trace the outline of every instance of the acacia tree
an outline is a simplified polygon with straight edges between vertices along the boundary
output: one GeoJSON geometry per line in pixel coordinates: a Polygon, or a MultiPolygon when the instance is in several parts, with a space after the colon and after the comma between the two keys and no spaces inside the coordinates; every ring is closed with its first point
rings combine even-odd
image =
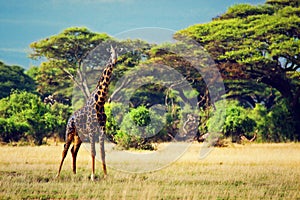
{"type": "Polygon", "coordinates": [[[31,43],[30,47],[32,48],[33,52],[30,57],[35,59],[40,58],[45,58],[48,60],[41,64],[40,76],[38,78],[40,85],[40,90],[46,93],[50,91],[45,88],[49,85],[53,88],[50,92],[57,90],[61,90],[70,87],[70,84],[74,82],[84,95],[86,100],[90,94],[88,83],[86,77],[87,65],[83,65],[83,62],[88,53],[102,42],[110,39],[110,37],[106,34],[95,33],[90,31],[86,28],[78,27],[72,27],[65,30],[57,35],[31,43]],[[67,84],[63,86],[63,82],[67,84]],[[71,82],[67,81],[71,79],[71,82]],[[62,81],[66,80],[66,82],[62,81]]]}
{"type": "MultiPolygon", "coordinates": [[[[300,47],[300,15],[299,0],[294,0],[290,1],[284,0],[268,0],[265,4],[256,6],[245,4],[233,5],[227,12],[213,20],[212,22],[204,24],[198,24],[178,32],[175,37],[186,36],[194,38],[196,40],[208,50],[215,60],[224,76],[229,77],[235,80],[252,80],[252,83],[265,84],[269,87],[277,90],[282,97],[286,99],[293,115],[293,119],[296,126],[296,132],[294,133],[300,140],[300,83],[299,79],[300,47]]],[[[253,90],[256,90],[254,85],[253,90]]]]}
{"type": "Polygon", "coordinates": [[[85,101],[89,97],[91,86],[96,83],[98,77],[110,56],[109,49],[111,45],[117,49],[118,57],[118,64],[123,64],[114,72],[114,76],[118,78],[129,68],[135,66],[142,58],[145,59],[145,51],[150,48],[149,44],[140,40],[131,40],[117,41],[103,33],[96,33],[92,32],[86,28],[76,27],[71,27],[58,34],[31,44],[30,46],[33,50],[31,57],[35,59],[40,58],[45,58],[48,60],[42,63],[36,75],[36,77],[38,84],[38,91],[45,96],[54,94],[56,96],[66,96],[70,99],[72,86],[74,85],[79,88],[85,101]]]}

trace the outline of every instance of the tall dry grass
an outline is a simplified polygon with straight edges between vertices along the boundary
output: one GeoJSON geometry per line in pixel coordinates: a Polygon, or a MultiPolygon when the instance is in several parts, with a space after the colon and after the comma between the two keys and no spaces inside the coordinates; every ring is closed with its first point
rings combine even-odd
{"type": "Polygon", "coordinates": [[[106,179],[102,179],[101,164],[96,165],[98,177],[97,182],[91,182],[89,178],[91,161],[88,152],[83,148],[79,151],[78,160],[78,173],[73,176],[71,168],[71,157],[69,153],[64,164],[60,179],[54,179],[61,158],[62,144],[57,146],[19,147],[0,146],[0,199],[300,199],[300,144],[289,143],[291,144],[260,144],[238,145],[225,148],[215,148],[205,159],[199,159],[199,154],[202,144],[193,144],[183,157],[166,168],[152,173],[132,174],[109,169],[109,175],[106,179]]]}

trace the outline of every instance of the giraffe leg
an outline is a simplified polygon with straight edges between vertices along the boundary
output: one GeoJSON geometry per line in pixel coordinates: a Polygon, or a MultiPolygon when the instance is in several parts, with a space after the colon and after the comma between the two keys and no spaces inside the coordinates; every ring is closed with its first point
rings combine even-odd
{"type": "Polygon", "coordinates": [[[92,169],[91,180],[94,181],[95,179],[95,155],[92,155],[92,169]]]}
{"type": "Polygon", "coordinates": [[[91,180],[94,181],[95,179],[95,157],[96,153],[95,146],[95,141],[94,134],[90,134],[91,150],[92,165],[92,169],[91,180]]]}
{"type": "Polygon", "coordinates": [[[71,150],[73,161],[73,173],[76,174],[76,159],[78,151],[82,142],[79,136],[77,135],[75,135],[74,138],[74,144],[71,150]]]}
{"type": "Polygon", "coordinates": [[[69,148],[74,138],[74,135],[72,134],[68,134],[67,140],[65,144],[64,145],[64,149],[62,153],[62,160],[61,160],[58,173],[56,177],[59,177],[60,175],[61,169],[65,158],[67,154],[69,148]]]}
{"type": "Polygon", "coordinates": [[[104,144],[105,130],[105,126],[101,126],[100,129],[100,135],[99,139],[100,147],[100,153],[102,164],[102,165],[104,176],[105,177],[107,176],[107,172],[105,158],[105,151],[104,144]]]}

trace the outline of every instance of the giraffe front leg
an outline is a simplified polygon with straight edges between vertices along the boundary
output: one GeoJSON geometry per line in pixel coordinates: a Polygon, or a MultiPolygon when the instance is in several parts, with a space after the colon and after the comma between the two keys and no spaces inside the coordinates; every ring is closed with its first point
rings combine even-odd
{"type": "Polygon", "coordinates": [[[105,135],[105,126],[101,126],[100,129],[99,144],[100,142],[100,153],[102,164],[104,176],[104,179],[107,175],[107,171],[106,167],[105,154],[104,139],[105,135]]]}
{"type": "Polygon", "coordinates": [[[73,173],[76,174],[76,159],[80,146],[82,142],[79,136],[77,135],[75,135],[74,138],[74,144],[71,150],[73,161],[73,173]]]}
{"type": "Polygon", "coordinates": [[[58,177],[60,176],[60,174],[64,160],[67,154],[69,148],[74,138],[74,135],[72,134],[68,134],[66,143],[64,145],[64,149],[62,153],[62,160],[61,160],[58,172],[59,173],[55,176],[58,177]]]}

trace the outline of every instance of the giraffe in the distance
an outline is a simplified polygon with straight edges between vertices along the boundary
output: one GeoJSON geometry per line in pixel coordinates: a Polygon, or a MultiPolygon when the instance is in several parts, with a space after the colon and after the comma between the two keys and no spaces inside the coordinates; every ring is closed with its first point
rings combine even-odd
{"type": "Polygon", "coordinates": [[[63,163],[66,156],[69,148],[73,141],[73,146],[71,150],[73,161],[73,173],[76,174],[76,159],[78,151],[82,142],[85,138],[89,138],[91,145],[92,169],[91,179],[94,180],[95,176],[95,157],[96,153],[95,146],[95,134],[100,133],[99,139],[100,147],[100,156],[101,158],[104,176],[108,175],[107,174],[105,158],[104,142],[105,132],[106,117],[104,109],[104,105],[107,98],[108,88],[113,69],[116,64],[117,59],[117,55],[115,49],[111,46],[110,52],[111,56],[99,80],[95,89],[91,94],[85,105],[81,108],[73,113],[69,119],[66,130],[66,141],[64,145],[64,149],[62,154],[62,158],[57,176],[57,178],[60,174],[63,163]]]}

